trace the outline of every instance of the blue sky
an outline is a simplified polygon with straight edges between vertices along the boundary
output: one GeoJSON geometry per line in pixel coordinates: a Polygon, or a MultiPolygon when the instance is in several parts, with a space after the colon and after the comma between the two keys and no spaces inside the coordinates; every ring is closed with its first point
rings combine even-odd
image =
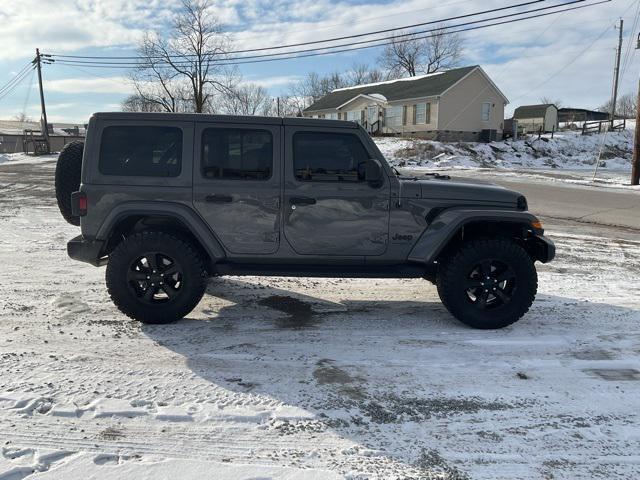
{"type": "MultiPolygon", "coordinates": [[[[639,64],[635,48],[637,32],[631,33],[638,0],[614,0],[605,4],[548,17],[464,33],[465,53],[463,64],[481,64],[511,101],[510,110],[521,104],[538,102],[542,96],[558,99],[566,106],[596,108],[610,97],[617,32],[612,26],[621,15],[625,21],[625,55],[629,44],[629,57],[620,88],[621,93],[634,91],[637,87],[639,64]]],[[[5,85],[32,57],[37,46],[44,52],[84,55],[134,55],[136,43],[145,30],[166,31],[169,20],[179,5],[178,0],[70,0],[63,2],[48,0],[0,0],[0,84],[5,85]]],[[[237,49],[308,41],[424,22],[517,3],[511,0],[436,0],[342,1],[328,0],[217,0],[212,8],[232,38],[237,49]]],[[[87,69],[58,65],[48,65],[44,67],[45,91],[50,122],[85,122],[92,112],[117,110],[121,101],[131,90],[125,70],[87,69]]],[[[244,81],[259,83],[275,95],[285,92],[290,83],[312,70],[322,73],[346,69],[355,62],[375,65],[380,49],[368,49],[361,52],[240,66],[244,81]]],[[[35,76],[26,79],[10,96],[0,99],[0,119],[8,119],[23,111],[33,118],[39,118],[39,102],[35,76]]],[[[538,6],[562,3],[568,0],[547,0],[538,6]]]]}

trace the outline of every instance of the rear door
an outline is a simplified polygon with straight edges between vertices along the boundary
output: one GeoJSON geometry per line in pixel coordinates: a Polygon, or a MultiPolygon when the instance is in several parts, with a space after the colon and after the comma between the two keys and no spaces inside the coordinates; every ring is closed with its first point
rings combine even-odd
{"type": "Polygon", "coordinates": [[[281,149],[281,127],[277,125],[260,125],[196,122],[196,162],[194,167],[193,184],[194,205],[228,252],[232,254],[273,254],[279,246],[281,149]]]}
{"type": "Polygon", "coordinates": [[[341,128],[286,126],[285,131],[285,186],[283,212],[284,218],[284,235],[295,252],[302,255],[345,256],[381,256],[387,249],[388,239],[390,195],[390,183],[385,174],[382,184],[372,186],[364,180],[364,163],[376,154],[368,150],[360,135],[366,135],[362,130],[341,128]]]}

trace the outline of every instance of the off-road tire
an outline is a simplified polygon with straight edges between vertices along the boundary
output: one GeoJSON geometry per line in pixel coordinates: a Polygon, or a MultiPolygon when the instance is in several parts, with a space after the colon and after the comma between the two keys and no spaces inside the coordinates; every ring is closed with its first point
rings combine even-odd
{"type": "Polygon", "coordinates": [[[57,203],[61,213],[65,220],[69,223],[76,226],[80,226],[80,217],[72,215],[71,202],[71,194],[79,190],[81,179],[81,173],[84,142],[80,141],[74,141],[65,145],[61,151],[58,157],[55,174],[55,191],[57,203]]]}
{"type": "MultiPolygon", "coordinates": [[[[514,241],[505,238],[472,240],[462,245],[459,250],[440,261],[436,284],[441,301],[453,316],[465,324],[477,329],[499,329],[515,323],[528,311],[534,300],[537,290],[537,273],[533,261],[526,251],[514,241]],[[477,298],[472,299],[465,288],[466,282],[477,281],[468,277],[475,266],[487,261],[492,259],[511,268],[514,280],[510,298],[507,303],[501,303],[491,308],[480,308],[477,304],[477,298]]],[[[479,297],[485,292],[484,287],[479,287],[479,297]]],[[[497,296],[491,298],[500,300],[497,296]]],[[[509,284],[505,282],[505,287],[509,284]]]]}
{"type": "Polygon", "coordinates": [[[208,277],[202,256],[190,241],[175,234],[157,231],[146,231],[128,236],[117,246],[109,256],[106,272],[106,283],[110,297],[121,312],[133,319],[150,324],[161,324],[168,323],[181,319],[192,311],[200,301],[206,289],[208,277]],[[131,283],[128,277],[132,272],[138,274],[138,270],[132,270],[132,264],[149,253],[150,251],[174,260],[181,269],[181,285],[174,297],[163,303],[153,304],[145,303],[144,299],[131,290],[138,289],[139,283],[131,283]]]}

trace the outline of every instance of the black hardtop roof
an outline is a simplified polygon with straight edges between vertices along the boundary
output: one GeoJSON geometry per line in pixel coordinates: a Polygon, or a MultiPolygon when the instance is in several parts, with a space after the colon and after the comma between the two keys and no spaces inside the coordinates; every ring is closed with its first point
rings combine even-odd
{"type": "Polygon", "coordinates": [[[335,127],[340,128],[358,128],[357,123],[350,121],[306,118],[302,117],[276,117],[254,116],[220,115],[216,115],[189,113],[157,113],[135,112],[98,112],[93,114],[95,119],[130,121],[147,121],[152,122],[156,121],[169,122],[197,122],[214,123],[280,125],[303,126],[335,127]]]}

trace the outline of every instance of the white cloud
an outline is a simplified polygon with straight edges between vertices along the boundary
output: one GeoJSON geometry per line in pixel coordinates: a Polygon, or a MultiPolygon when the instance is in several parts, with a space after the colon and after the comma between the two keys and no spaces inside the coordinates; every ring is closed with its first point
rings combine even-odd
{"type": "Polygon", "coordinates": [[[269,89],[274,87],[285,86],[292,84],[301,79],[303,77],[300,75],[280,75],[276,76],[261,77],[251,76],[245,77],[242,83],[249,83],[261,86],[264,88],[269,89]]]}
{"type": "MultiPolygon", "coordinates": [[[[566,104],[593,107],[605,101],[610,92],[615,38],[613,23],[622,14],[627,20],[628,37],[635,0],[615,0],[610,3],[547,17],[462,33],[466,46],[464,63],[481,64],[515,105],[537,101],[542,96],[558,98],[566,104]],[[553,74],[580,54],[605,28],[611,28],[602,38],[563,71],[553,74]]],[[[324,38],[348,35],[411,24],[505,6],[504,0],[391,0],[385,3],[353,3],[343,0],[214,0],[212,10],[224,24],[232,28],[236,49],[251,48],[312,41],[324,38]]],[[[51,0],[0,0],[0,59],[30,56],[36,45],[47,51],[68,52],[89,47],[108,47],[112,48],[131,47],[144,29],[165,29],[180,4],[180,0],[76,0],[68,3],[51,0]]],[[[132,92],[124,77],[111,77],[107,80],[77,78],[46,81],[47,90],[64,93],[111,93],[125,95],[132,92]]],[[[308,71],[286,69],[287,74],[271,74],[267,76],[245,75],[245,82],[257,83],[267,88],[282,87],[304,76],[308,71]]],[[[364,50],[357,58],[355,53],[330,57],[332,66],[328,68],[326,59],[319,63],[326,69],[343,70],[354,60],[375,64],[378,50],[364,50]]],[[[636,88],[637,57],[620,85],[622,93],[636,88]]],[[[244,71],[255,71],[253,66],[241,66],[244,71]]],[[[296,67],[294,59],[286,67],[296,67]]],[[[460,19],[451,23],[461,23],[469,20],[460,19]]]]}
{"type": "Polygon", "coordinates": [[[46,91],[50,91],[73,94],[78,93],[106,93],[129,94],[133,93],[133,88],[126,77],[107,77],[103,78],[75,78],[52,80],[44,80],[44,87],[46,91]]]}

